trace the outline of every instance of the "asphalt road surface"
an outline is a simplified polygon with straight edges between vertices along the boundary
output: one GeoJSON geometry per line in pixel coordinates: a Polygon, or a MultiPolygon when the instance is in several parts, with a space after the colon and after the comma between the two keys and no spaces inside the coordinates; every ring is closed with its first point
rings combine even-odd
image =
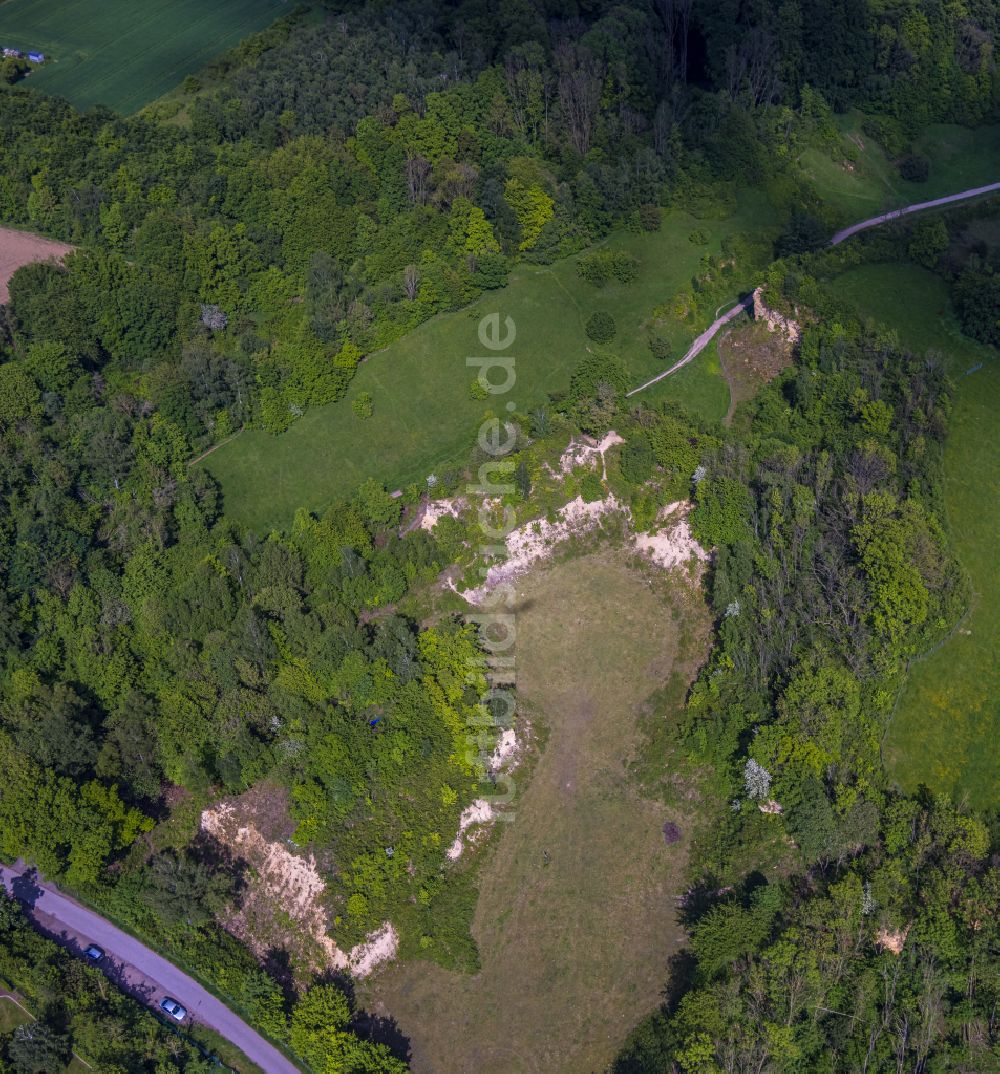
{"type": "Polygon", "coordinates": [[[241,1050],[244,1055],[268,1074],[301,1074],[299,1068],[237,1016],[221,1001],[167,960],[103,918],[41,881],[35,873],[19,865],[12,867],[0,865],[0,883],[24,905],[39,926],[74,950],[81,953],[90,942],[104,949],[106,957],[97,965],[109,978],[138,999],[157,1008],[160,1000],[168,994],[188,1009],[188,1018],[213,1029],[241,1050]]]}
{"type": "Polygon", "coordinates": [[[1000,189],[1000,182],[997,182],[950,195],[896,209],[850,226],[835,233],[830,242],[830,246],[835,246],[856,233],[912,213],[968,199],[992,192],[1000,189]]]}

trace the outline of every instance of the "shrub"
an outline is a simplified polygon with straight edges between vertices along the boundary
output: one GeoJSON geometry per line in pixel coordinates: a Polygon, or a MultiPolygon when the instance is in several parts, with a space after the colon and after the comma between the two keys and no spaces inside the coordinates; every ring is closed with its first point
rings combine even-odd
{"type": "Polygon", "coordinates": [[[651,352],[655,358],[665,361],[671,357],[673,349],[668,339],[659,335],[653,334],[649,340],[649,345],[651,352]]]}
{"type": "Polygon", "coordinates": [[[471,384],[469,390],[470,396],[473,400],[482,401],[488,398],[489,392],[477,377],[471,384]]]}
{"type": "Polygon", "coordinates": [[[599,501],[604,498],[604,489],[601,479],[596,472],[592,471],[585,475],[581,481],[580,488],[580,494],[584,501],[588,503],[599,501]]]}
{"type": "Polygon", "coordinates": [[[654,461],[652,447],[648,438],[645,434],[640,434],[634,438],[628,440],[621,453],[620,460],[620,470],[625,480],[634,485],[641,485],[651,477],[654,461]]]}
{"type": "Polygon", "coordinates": [[[352,409],[359,418],[366,419],[372,416],[373,410],[373,400],[370,392],[361,392],[352,402],[352,409]]]}
{"type": "Polygon", "coordinates": [[[582,256],[577,263],[577,269],[580,277],[598,287],[603,287],[613,275],[619,282],[630,283],[638,274],[638,260],[632,255],[623,251],[616,252],[599,252],[582,256]]]}
{"type": "Polygon", "coordinates": [[[629,283],[638,275],[638,260],[632,255],[622,252],[611,255],[611,271],[618,281],[622,283],[629,283]]]}
{"type": "Polygon", "coordinates": [[[638,210],[640,223],[643,229],[650,232],[660,230],[662,222],[662,215],[659,207],[653,204],[642,204],[638,210]]]}
{"type": "Polygon", "coordinates": [[[929,177],[930,163],[929,159],[921,154],[911,154],[903,158],[899,165],[899,171],[902,178],[911,182],[922,183],[927,181],[929,177]]]}
{"type": "Polygon", "coordinates": [[[472,274],[472,280],[475,285],[486,290],[499,288],[506,285],[509,271],[509,263],[504,254],[489,252],[478,255],[475,270],[472,274]]]}
{"type": "Polygon", "coordinates": [[[577,269],[581,278],[598,287],[603,287],[610,277],[610,267],[606,255],[600,254],[590,254],[582,257],[578,260],[577,269]]]}
{"type": "Polygon", "coordinates": [[[710,240],[709,232],[702,228],[697,228],[688,235],[689,242],[694,245],[707,245],[710,240]]]}
{"type": "Polygon", "coordinates": [[[949,245],[948,231],[942,219],[937,218],[919,222],[912,230],[908,250],[910,257],[919,264],[930,269],[934,268],[949,245]]]}
{"type": "Polygon", "coordinates": [[[617,329],[614,319],[610,314],[603,311],[599,311],[592,314],[586,324],[586,334],[592,341],[603,344],[611,342],[615,337],[617,329]]]}
{"type": "Polygon", "coordinates": [[[867,117],[862,124],[863,133],[879,142],[890,157],[895,157],[902,153],[906,144],[906,140],[897,121],[888,117],[867,117]]]}

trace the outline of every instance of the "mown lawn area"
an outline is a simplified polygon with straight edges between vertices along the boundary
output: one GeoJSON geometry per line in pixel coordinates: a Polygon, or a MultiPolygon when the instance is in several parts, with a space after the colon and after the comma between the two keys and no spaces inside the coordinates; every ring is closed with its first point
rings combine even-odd
{"type": "MultiPolygon", "coordinates": [[[[483,967],[472,977],[420,962],[393,965],[360,990],[364,1008],[393,1015],[413,1046],[413,1070],[438,1074],[515,1074],[540,1071],[561,1074],[606,1070],[631,1029],[660,1001],[669,958],[685,941],[676,913],[694,821],[701,808],[693,794],[677,809],[641,795],[626,770],[638,747],[644,701],[676,672],[678,681],[672,708],[657,709],[656,720],[671,720],[683,707],[684,687],[706,650],[710,624],[702,601],[683,584],[648,579],[630,568],[623,553],[608,550],[532,571],[516,584],[518,708],[543,743],[530,775],[516,775],[512,819],[483,854],[473,928],[483,967]],[[681,840],[668,845],[662,830],[668,820],[680,825],[681,840]]],[[[677,769],[668,759],[662,770],[677,769]]]]}
{"type": "Polygon", "coordinates": [[[996,351],[962,336],[951,309],[946,285],[940,278],[911,264],[866,266],[846,272],[835,281],[835,289],[861,311],[897,329],[904,344],[920,353],[932,348],[944,355],[955,385],[954,408],[945,456],[945,493],[949,534],[958,558],[970,577],[973,594],[970,613],[953,635],[937,650],[914,662],[883,746],[886,763],[899,783],[911,792],[920,782],[985,809],[1000,804],[1000,758],[996,746],[1000,732],[1000,577],[997,567],[997,536],[1000,531],[1000,441],[997,436],[997,415],[1000,410],[1000,362],[996,351]]]}
{"type": "Polygon", "coordinates": [[[800,156],[800,163],[823,201],[836,209],[847,223],[858,221],[892,208],[931,199],[1000,180],[1000,126],[985,126],[974,130],[952,124],[933,124],[914,142],[913,150],[930,158],[931,166],[928,182],[916,183],[903,180],[894,162],[889,159],[881,146],[860,128],[864,117],[860,113],[853,112],[837,117],[846,148],[852,144],[857,157],[852,161],[817,148],[809,148],[800,156]]]}
{"type": "MultiPolygon", "coordinates": [[[[759,231],[773,220],[773,209],[760,196],[746,195],[733,215],[721,221],[703,221],[677,210],[665,215],[662,231],[651,233],[618,232],[601,248],[630,250],[640,261],[639,276],[629,284],[611,284],[599,289],[579,278],[576,257],[548,266],[519,265],[505,288],[485,294],[469,308],[436,317],[360,365],[346,400],[310,410],[280,437],[250,429],[212,453],[202,464],[222,483],[227,515],[259,530],[287,526],[299,506],[318,511],[337,498],[350,494],[362,480],[373,476],[395,489],[467,460],[480,421],[492,403],[473,399],[470,389],[477,372],[465,360],[484,352],[476,334],[481,317],[494,312],[511,316],[516,325],[515,356],[516,385],[497,405],[512,401],[527,413],[551,392],[568,388],[571,374],[588,348],[599,349],[585,335],[584,324],[591,313],[602,309],[614,315],[619,333],[607,349],[622,358],[636,384],[664,368],[649,350],[647,322],[653,309],[687,287],[705,251],[718,252],[724,236],[742,231],[759,231]],[[365,420],[355,415],[349,403],[362,391],[372,394],[375,413],[365,420]],[[707,246],[688,241],[696,228],[708,233],[707,246]]],[[[713,421],[724,417],[729,395],[717,363],[702,358],[656,389],[656,398],[672,398],[713,421]]],[[[705,325],[669,329],[675,354],[680,355],[705,325]]],[[[742,282],[734,275],[732,289],[738,292],[742,282]]]]}
{"type": "Polygon", "coordinates": [[[64,97],[82,109],[100,103],[127,115],[160,96],[217,55],[290,11],[289,0],[9,0],[0,6],[0,45],[45,53],[47,62],[32,72],[24,85],[64,97]]]}

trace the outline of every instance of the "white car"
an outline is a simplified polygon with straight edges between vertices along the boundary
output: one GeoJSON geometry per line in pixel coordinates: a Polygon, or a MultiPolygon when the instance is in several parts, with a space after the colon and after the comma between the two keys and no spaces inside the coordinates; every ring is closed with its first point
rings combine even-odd
{"type": "Polygon", "coordinates": [[[160,1003],[160,1008],[167,1014],[178,1022],[182,1022],[187,1015],[187,1009],[170,997],[165,997],[160,1003]]]}

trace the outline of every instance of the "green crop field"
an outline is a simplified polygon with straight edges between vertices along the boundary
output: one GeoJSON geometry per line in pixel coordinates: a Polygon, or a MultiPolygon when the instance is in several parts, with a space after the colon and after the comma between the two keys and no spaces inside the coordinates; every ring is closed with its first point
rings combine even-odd
{"type": "Polygon", "coordinates": [[[946,285],[940,278],[913,265],[864,266],[841,275],[834,284],[837,290],[861,311],[897,329],[903,343],[918,352],[934,349],[944,355],[955,384],[954,408],[945,456],[945,493],[950,537],[961,564],[969,576],[973,593],[971,612],[945,644],[913,664],[884,745],[886,763],[905,790],[913,790],[920,782],[984,809],[1000,805],[1000,763],[995,746],[1000,730],[1000,576],[996,568],[996,542],[1000,527],[1000,446],[996,434],[996,417],[1000,404],[1000,360],[994,349],[977,344],[961,334],[951,311],[946,285]]]}
{"type": "Polygon", "coordinates": [[[837,159],[828,152],[817,148],[808,148],[800,157],[801,166],[824,202],[834,207],[846,222],[857,221],[890,209],[954,193],[1000,180],[1000,126],[985,126],[974,130],[952,124],[936,124],[929,127],[913,144],[913,150],[928,157],[931,162],[929,178],[925,183],[906,182],[879,144],[861,130],[863,115],[853,112],[837,118],[844,137],[844,148],[852,148],[855,160],[837,159]]]}
{"type": "Polygon", "coordinates": [[[47,64],[32,71],[25,84],[48,93],[64,96],[81,109],[101,103],[128,115],[172,88],[186,75],[193,72],[249,34],[260,30],[291,9],[288,0],[10,0],[0,6],[0,45],[45,53],[47,64]]]}
{"type": "MultiPolygon", "coordinates": [[[[579,279],[575,257],[546,267],[519,265],[504,289],[487,293],[467,309],[434,318],[361,365],[346,400],[310,410],[279,438],[258,430],[247,431],[212,453],[203,463],[223,486],[227,514],[240,522],[262,529],[287,525],[298,507],[318,510],[372,476],[396,488],[467,459],[478,424],[490,402],[474,401],[469,391],[476,374],[465,359],[483,352],[476,335],[479,319],[495,310],[514,319],[517,335],[513,348],[517,385],[508,396],[525,413],[550,392],[567,388],[571,373],[591,344],[583,328],[591,311],[606,310],[616,318],[619,335],[607,349],[621,356],[636,384],[665,368],[649,351],[645,324],[653,308],[687,287],[705,250],[717,251],[724,235],[756,228],[772,219],[771,207],[758,196],[747,196],[728,220],[704,222],[678,211],[668,214],[659,233],[618,232],[604,247],[629,250],[641,261],[639,277],[627,285],[610,284],[600,290],[579,279]],[[374,416],[361,420],[352,410],[349,402],[361,392],[372,393],[374,416]],[[697,227],[709,233],[708,246],[692,244],[688,238],[697,227]]],[[[652,401],[671,397],[712,420],[721,420],[728,406],[728,391],[717,362],[705,358],[648,392],[652,401]]],[[[680,355],[704,325],[672,329],[674,353],[680,355]]]]}

